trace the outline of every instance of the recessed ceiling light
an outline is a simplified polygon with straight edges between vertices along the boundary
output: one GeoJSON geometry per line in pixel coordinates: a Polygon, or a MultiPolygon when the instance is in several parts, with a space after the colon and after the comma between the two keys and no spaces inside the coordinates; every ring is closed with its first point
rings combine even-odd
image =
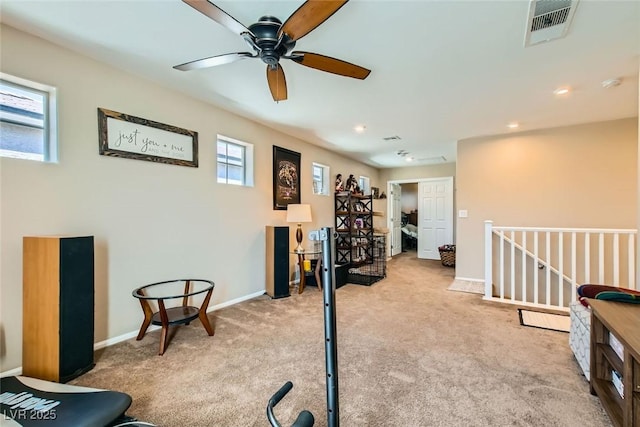
{"type": "Polygon", "coordinates": [[[413,157],[409,156],[410,157],[406,157],[406,161],[409,162],[413,161],[414,159],[413,157]]]}
{"type": "Polygon", "coordinates": [[[570,92],[570,88],[566,87],[560,87],[553,91],[554,95],[559,96],[565,95],[569,93],[570,92]]]}
{"type": "Polygon", "coordinates": [[[507,127],[511,129],[515,129],[519,127],[519,123],[515,122],[512,122],[508,124],[507,123],[507,127]]]}
{"type": "Polygon", "coordinates": [[[354,130],[358,133],[362,133],[366,130],[366,126],[362,125],[358,125],[354,127],[354,130]]]}

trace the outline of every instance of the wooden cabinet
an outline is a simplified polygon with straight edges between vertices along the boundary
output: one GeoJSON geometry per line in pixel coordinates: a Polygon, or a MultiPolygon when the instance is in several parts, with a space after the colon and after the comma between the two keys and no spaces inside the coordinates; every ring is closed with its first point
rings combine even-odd
{"type": "Polygon", "coordinates": [[[51,381],[66,382],[93,368],[94,314],[94,245],[93,236],[79,237],[48,237],[23,237],[23,330],[22,369],[23,375],[51,381]]]}
{"type": "Polygon", "coordinates": [[[592,311],[590,349],[591,353],[590,362],[590,383],[591,393],[598,396],[615,426],[624,427],[640,427],[640,305],[626,303],[596,300],[588,300],[592,311]],[[617,340],[622,348],[612,344],[617,340]],[[612,333],[616,339],[611,338],[612,333]]]}

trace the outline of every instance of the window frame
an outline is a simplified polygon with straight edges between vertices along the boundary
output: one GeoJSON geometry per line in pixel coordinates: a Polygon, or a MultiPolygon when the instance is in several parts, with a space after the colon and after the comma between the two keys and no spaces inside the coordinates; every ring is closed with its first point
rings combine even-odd
{"type": "Polygon", "coordinates": [[[367,195],[371,194],[371,181],[370,177],[364,176],[359,176],[358,183],[360,190],[363,194],[367,195]]]}
{"type": "MultiPolygon", "coordinates": [[[[26,156],[4,154],[1,150],[0,157],[9,158],[13,158],[37,161],[45,163],[58,163],[58,157],[57,118],[57,89],[52,86],[18,77],[0,71],[0,85],[11,87],[27,92],[33,93],[44,98],[43,103],[43,126],[42,124],[43,135],[41,143],[43,151],[42,158],[37,158],[26,156]]],[[[27,124],[0,118],[0,122],[11,123],[23,126],[34,127],[27,124]]],[[[18,153],[27,154],[29,153],[18,151],[11,151],[11,153],[18,153]]]]}
{"type": "Polygon", "coordinates": [[[316,162],[312,162],[312,193],[316,195],[321,195],[328,196],[330,193],[330,166],[326,165],[316,162]],[[320,168],[322,172],[322,186],[320,191],[316,191],[315,183],[317,182],[315,178],[315,168],[320,168]]]}
{"type": "MultiPolygon", "coordinates": [[[[218,184],[231,185],[246,187],[254,187],[254,148],[253,144],[242,141],[222,135],[218,134],[216,140],[216,181],[218,184]],[[218,144],[223,143],[227,144],[227,150],[229,145],[240,147],[243,153],[242,166],[242,172],[243,178],[241,183],[229,182],[229,178],[228,169],[225,175],[225,181],[221,181],[218,175],[220,162],[218,159],[218,144]]],[[[228,161],[228,155],[226,155],[227,161],[223,163],[228,167],[230,164],[228,161]]]]}

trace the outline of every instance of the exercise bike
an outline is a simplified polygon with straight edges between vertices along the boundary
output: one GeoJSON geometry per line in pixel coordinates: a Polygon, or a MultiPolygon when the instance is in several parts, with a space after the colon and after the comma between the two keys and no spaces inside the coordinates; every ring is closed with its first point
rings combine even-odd
{"type": "MultiPolygon", "coordinates": [[[[335,272],[334,265],[335,253],[333,244],[335,237],[331,227],[325,227],[319,230],[310,231],[309,236],[310,240],[322,242],[322,272],[324,315],[325,343],[326,379],[327,399],[327,418],[329,427],[339,427],[339,418],[337,354],[335,303],[335,272]]],[[[274,408],[293,387],[292,381],[287,381],[270,399],[267,405],[267,417],[272,427],[283,427],[273,413],[274,408]]],[[[315,420],[313,414],[303,409],[291,427],[313,427],[315,420]]]]}

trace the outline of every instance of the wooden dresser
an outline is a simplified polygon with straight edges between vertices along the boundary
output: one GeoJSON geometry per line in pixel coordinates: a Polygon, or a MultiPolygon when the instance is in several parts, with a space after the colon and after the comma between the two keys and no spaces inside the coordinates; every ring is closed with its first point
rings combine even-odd
{"type": "Polygon", "coordinates": [[[636,304],[589,299],[592,312],[590,348],[591,353],[590,362],[590,383],[591,393],[598,396],[615,426],[628,427],[640,427],[640,305],[636,304]],[[611,333],[616,337],[619,344],[610,338],[611,333]]]}

